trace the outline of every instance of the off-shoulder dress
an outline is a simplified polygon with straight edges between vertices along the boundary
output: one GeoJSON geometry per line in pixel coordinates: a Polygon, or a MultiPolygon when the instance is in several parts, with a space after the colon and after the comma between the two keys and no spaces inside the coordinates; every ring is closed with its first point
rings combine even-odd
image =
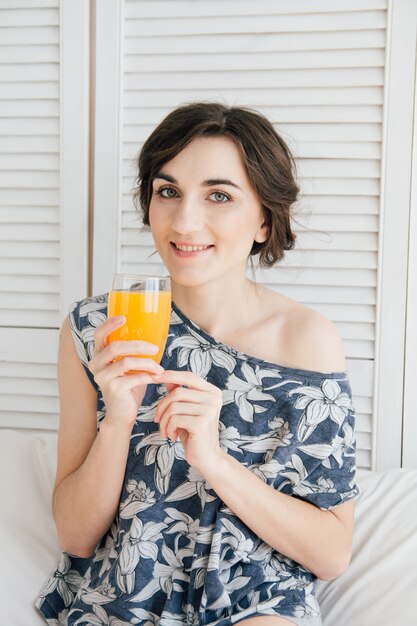
{"type": "MultiPolygon", "coordinates": [[[[280,615],[295,623],[315,626],[321,624],[320,609],[315,597],[316,575],[264,542],[230,510],[204,478],[186,462],[182,444],[161,438],[154,418],[158,400],[167,393],[164,385],[149,385],[131,434],[130,445],[119,508],[112,524],[90,558],[81,558],[64,552],[55,570],[47,580],[35,603],[48,624],[56,626],[123,626],[131,624],[169,626],[228,626],[255,615],[280,615]]],[[[173,303],[168,340],[161,364],[165,369],[190,370],[223,390],[223,403],[219,424],[219,437],[222,448],[274,489],[311,503],[326,511],[359,494],[355,478],[355,413],[347,371],[325,373],[281,366],[242,353],[218,341],[192,322],[173,303]]],[[[91,382],[97,390],[97,429],[105,415],[103,397],[88,368],[94,347],[94,329],[106,319],[107,298],[106,294],[85,299],[75,304],[70,314],[70,325],[80,359],[91,382]]]]}

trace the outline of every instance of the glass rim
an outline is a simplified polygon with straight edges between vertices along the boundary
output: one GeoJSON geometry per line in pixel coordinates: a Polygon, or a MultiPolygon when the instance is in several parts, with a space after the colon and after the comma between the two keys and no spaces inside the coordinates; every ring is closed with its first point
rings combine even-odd
{"type": "Polygon", "coordinates": [[[113,276],[113,281],[115,277],[131,278],[148,279],[157,279],[164,280],[171,279],[171,276],[153,275],[138,274],[124,273],[114,273],[113,276]]]}

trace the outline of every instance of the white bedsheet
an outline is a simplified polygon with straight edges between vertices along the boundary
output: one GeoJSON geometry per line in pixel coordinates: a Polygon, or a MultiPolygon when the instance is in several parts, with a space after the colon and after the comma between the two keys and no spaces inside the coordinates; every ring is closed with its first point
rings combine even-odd
{"type": "MultiPolygon", "coordinates": [[[[355,532],[352,562],[347,572],[334,581],[318,583],[318,596],[322,607],[325,626],[417,626],[417,470],[392,470],[380,473],[358,474],[362,493],[357,502],[355,532]]],[[[50,503],[56,463],[56,434],[0,430],[0,524],[0,626],[39,626],[46,624],[33,607],[33,601],[49,573],[55,566],[60,554],[50,507],[50,503]]]]}

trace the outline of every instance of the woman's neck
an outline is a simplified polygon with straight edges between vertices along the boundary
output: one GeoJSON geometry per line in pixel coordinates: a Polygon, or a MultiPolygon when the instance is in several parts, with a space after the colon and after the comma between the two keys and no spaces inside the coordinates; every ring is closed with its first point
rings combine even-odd
{"type": "Polygon", "coordinates": [[[228,336],[230,332],[235,332],[241,327],[243,328],[248,325],[259,307],[260,302],[256,284],[245,277],[240,281],[236,280],[220,286],[218,282],[198,286],[186,287],[172,283],[172,292],[173,300],[178,307],[187,317],[212,336],[220,338],[228,336]]]}

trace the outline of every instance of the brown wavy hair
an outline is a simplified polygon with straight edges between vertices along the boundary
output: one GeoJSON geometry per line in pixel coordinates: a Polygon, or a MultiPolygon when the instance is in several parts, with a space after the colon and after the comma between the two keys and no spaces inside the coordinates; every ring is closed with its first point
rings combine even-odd
{"type": "Polygon", "coordinates": [[[268,119],[260,113],[247,107],[236,107],[214,102],[194,102],[181,106],[170,112],[154,130],[144,144],[137,159],[138,171],[134,193],[134,202],[142,216],[143,224],[149,226],[149,208],[151,200],[153,180],[164,164],[174,158],[196,137],[221,136],[230,138],[238,148],[249,180],[260,200],[264,216],[269,232],[267,240],[261,243],[255,241],[249,255],[259,255],[259,266],[269,268],[284,257],[284,251],[294,249],[296,236],[292,230],[290,220],[291,207],[297,199],[300,190],[296,178],[296,167],[294,158],[285,142],[268,119]]]}

